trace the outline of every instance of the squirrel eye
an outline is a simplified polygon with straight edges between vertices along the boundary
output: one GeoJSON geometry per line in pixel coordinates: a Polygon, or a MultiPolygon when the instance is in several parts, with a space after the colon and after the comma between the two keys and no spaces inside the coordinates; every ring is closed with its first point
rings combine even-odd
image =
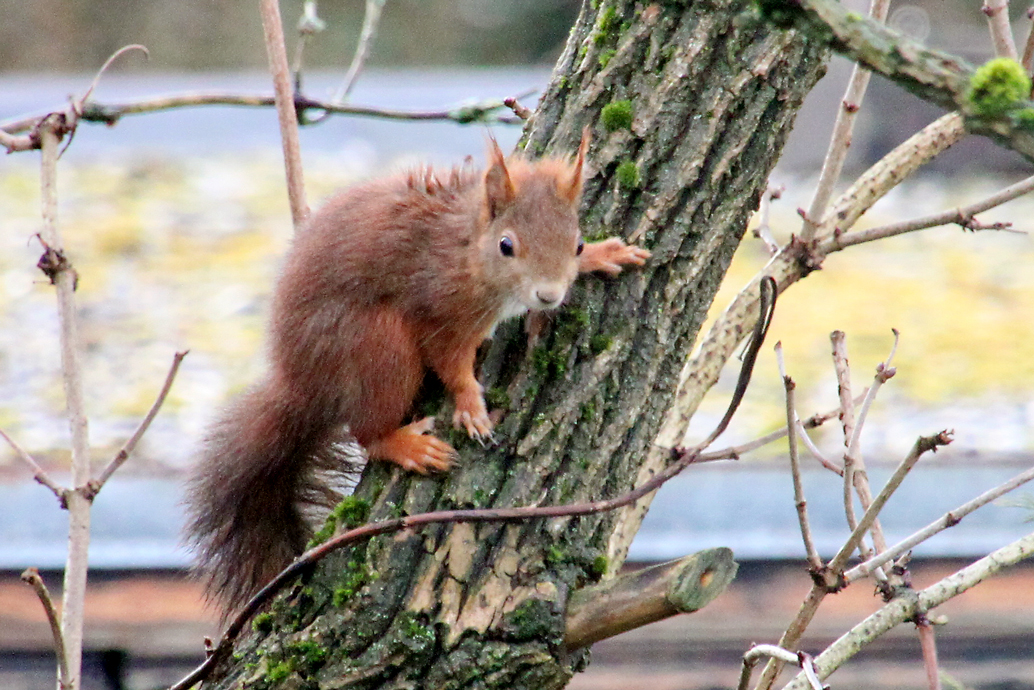
{"type": "Polygon", "coordinates": [[[499,246],[500,251],[503,256],[510,257],[514,256],[514,249],[513,240],[507,236],[503,236],[500,241],[499,246]]]}
{"type": "Polygon", "coordinates": [[[576,251],[576,256],[580,256],[582,253],[584,249],[585,244],[584,240],[580,239],[579,240],[576,251]]]}

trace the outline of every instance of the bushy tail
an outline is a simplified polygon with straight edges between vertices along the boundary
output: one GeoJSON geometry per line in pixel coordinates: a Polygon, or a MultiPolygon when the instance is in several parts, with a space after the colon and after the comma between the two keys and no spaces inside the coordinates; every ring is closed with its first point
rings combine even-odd
{"type": "Polygon", "coordinates": [[[223,414],[210,431],[188,487],[186,503],[188,515],[186,540],[196,551],[196,572],[205,585],[207,597],[222,604],[224,618],[247,602],[255,593],[302,552],[312,533],[313,514],[334,504],[340,497],[333,487],[335,479],[356,468],[337,437],[340,426],[330,405],[320,405],[320,401],[283,394],[267,382],[244,393],[223,414]]]}

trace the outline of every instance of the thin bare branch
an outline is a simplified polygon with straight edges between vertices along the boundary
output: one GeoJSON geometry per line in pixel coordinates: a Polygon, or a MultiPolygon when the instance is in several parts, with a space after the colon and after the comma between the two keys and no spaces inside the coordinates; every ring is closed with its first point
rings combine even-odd
{"type": "MultiPolygon", "coordinates": [[[[833,190],[840,177],[845,159],[851,143],[855,120],[862,103],[872,72],[855,62],[849,83],[837,114],[831,138],[821,170],[814,197],[804,218],[801,236],[802,241],[808,242],[814,239],[825,216],[833,190]]],[[[872,18],[881,23],[885,22],[890,4],[889,0],[872,0],[869,13],[872,18]]]]}
{"type": "MultiPolygon", "coordinates": [[[[913,619],[917,612],[926,612],[940,605],[1001,571],[1034,554],[1034,532],[997,550],[912,596],[897,598],[861,622],[827,648],[815,661],[819,676],[824,679],[870,642],[903,622],[913,619]]],[[[803,674],[798,674],[784,690],[805,690],[807,681],[803,674]]]]}
{"type": "Polygon", "coordinates": [[[297,24],[298,38],[295,53],[294,64],[292,68],[293,78],[296,89],[300,89],[304,50],[309,39],[315,34],[323,31],[326,27],[326,23],[318,16],[316,0],[305,0],[302,13],[297,24]]]}
{"type": "Polygon", "coordinates": [[[189,351],[181,351],[174,355],[173,362],[162,387],[154,403],[134,433],[126,442],[102,473],[93,483],[95,493],[99,491],[118,468],[127,460],[139,441],[147,430],[163,404],[170,390],[182,361],[189,351]]]}
{"type": "MultiPolygon", "coordinates": [[[[835,572],[842,569],[868,529],[874,524],[880,511],[924,453],[931,451],[935,451],[937,447],[951,443],[952,431],[943,431],[935,435],[918,439],[909,453],[898,466],[877,497],[873,499],[850,536],[829,564],[829,569],[835,572]]],[[[887,549],[877,550],[881,553],[887,549]]]]}
{"type": "Polygon", "coordinates": [[[149,52],[147,48],[140,44],[130,44],[119,49],[109,57],[98,71],[90,85],[86,91],[81,97],[77,99],[80,113],[82,107],[88,100],[99,83],[103,75],[110,66],[120,57],[132,51],[138,50],[143,52],[145,57],[149,58],[149,52]]]}
{"type": "MultiPolygon", "coordinates": [[[[743,455],[787,436],[788,432],[786,426],[748,442],[711,452],[701,453],[698,462],[707,462],[725,459],[738,459],[743,455]]],[[[823,413],[817,413],[809,417],[802,422],[798,420],[798,431],[804,440],[804,429],[816,428],[837,417],[839,412],[839,408],[823,413]]],[[[842,471],[834,466],[827,464],[827,468],[841,475],[842,471]]],[[[856,398],[855,402],[860,403],[864,398],[864,393],[856,398]]],[[[811,443],[811,439],[807,439],[806,443],[811,443]]],[[[818,448],[813,451],[819,453],[818,448]]]]}
{"type": "Polygon", "coordinates": [[[298,131],[298,119],[292,87],[278,0],[261,0],[261,13],[267,54],[274,87],[275,100],[280,128],[289,200],[294,227],[296,232],[307,217],[309,210],[305,195],[298,131]]]}
{"type": "Polygon", "coordinates": [[[0,427],[0,435],[8,444],[19,458],[32,470],[34,480],[52,491],[63,507],[65,507],[65,489],[57,484],[42,468],[30,454],[19,445],[0,427]]]}
{"type": "MultiPolygon", "coordinates": [[[[813,456],[823,467],[835,473],[839,476],[843,477],[843,471],[842,467],[837,466],[833,461],[826,457],[824,453],[819,449],[811,438],[804,426],[798,421],[797,425],[799,437],[805,446],[813,456]]],[[[855,401],[860,402],[862,398],[860,395],[855,401]]]]}
{"type": "Polygon", "coordinates": [[[1034,175],[1014,184],[987,198],[969,205],[911,220],[833,236],[824,241],[819,251],[825,253],[868,242],[933,227],[956,223],[967,230],[989,229],[1019,232],[1023,231],[1013,230],[1006,224],[995,224],[978,228],[974,227],[974,215],[996,207],[1030,192],[1034,189],[1034,175]]]}
{"type": "MultiPolygon", "coordinates": [[[[1034,25],[1028,28],[1028,33],[1024,48],[1021,64],[1024,68],[1026,72],[1030,75],[1034,69],[1034,25]]],[[[1032,11],[1028,8],[1027,15],[1027,20],[1032,19],[1032,11]]]]}
{"type": "Polygon", "coordinates": [[[770,255],[774,255],[779,251],[780,246],[773,236],[770,224],[770,211],[772,201],[780,198],[785,189],[782,185],[773,186],[769,185],[761,198],[758,214],[759,222],[752,234],[763,242],[770,255]]]}
{"type": "Polygon", "coordinates": [[[781,342],[776,342],[775,349],[779,371],[783,382],[785,394],[790,465],[794,489],[794,500],[808,563],[811,569],[816,571],[820,569],[823,564],[816,550],[808,519],[807,504],[804,496],[798,451],[797,436],[797,417],[795,405],[795,391],[796,385],[792,378],[786,374],[781,342]]]}
{"type": "Polygon", "coordinates": [[[775,645],[767,644],[755,644],[743,656],[741,672],[737,690],[747,690],[752,672],[760,660],[765,657],[775,658],[785,663],[798,664],[799,660],[798,654],[775,645]]]}
{"type": "Polygon", "coordinates": [[[894,376],[897,371],[891,365],[899,343],[899,332],[896,328],[892,328],[893,340],[892,348],[886,360],[877,366],[873,384],[869,388],[859,411],[856,424],[848,445],[848,453],[854,457],[860,457],[860,439],[865,420],[879,390],[885,382],[894,376]]]}
{"type": "Polygon", "coordinates": [[[849,365],[846,348],[846,334],[838,330],[831,333],[832,351],[834,364],[838,385],[838,394],[841,406],[840,418],[844,437],[843,492],[844,508],[849,528],[854,532],[857,528],[857,520],[854,510],[854,475],[856,458],[851,455],[850,440],[853,436],[855,425],[854,403],[851,394],[849,365]]]}
{"type": "Polygon", "coordinates": [[[504,105],[512,110],[517,117],[526,122],[533,114],[531,110],[520,103],[517,97],[508,97],[503,100],[504,105]]]}
{"type": "MultiPolygon", "coordinates": [[[[333,103],[295,95],[295,109],[302,111],[314,110],[346,115],[403,121],[449,121],[465,124],[485,122],[501,124],[521,124],[521,119],[494,114],[507,107],[502,99],[490,99],[449,109],[426,111],[409,111],[333,103]]],[[[88,102],[84,105],[81,120],[87,122],[114,125],[124,116],[149,113],[187,107],[222,106],[267,108],[276,105],[273,96],[214,93],[187,93],[176,95],[162,96],[111,104],[88,102]]],[[[0,144],[15,146],[15,150],[26,150],[38,148],[38,143],[33,144],[31,137],[15,137],[14,134],[32,130],[46,114],[20,117],[0,124],[0,144]]]]}
{"type": "Polygon", "coordinates": [[[36,568],[31,567],[23,571],[20,577],[22,581],[31,586],[36,593],[44,609],[51,630],[58,667],[58,678],[59,688],[63,690],[72,690],[72,679],[70,675],[63,635],[58,615],[49,591],[36,568]]]}
{"type": "Polygon", "coordinates": [[[866,576],[875,569],[895,560],[934,535],[957,524],[965,517],[977,509],[995,500],[1018,487],[1034,479],[1034,466],[953,510],[883,552],[845,572],[844,577],[847,582],[853,582],[866,576]]]}
{"type": "Polygon", "coordinates": [[[986,16],[996,57],[1003,57],[1018,61],[1019,57],[1012,32],[1008,9],[1008,0],[984,0],[982,11],[986,16]]]}
{"type": "Polygon", "coordinates": [[[342,85],[332,100],[337,103],[341,103],[345,101],[356,83],[364,66],[377,31],[379,20],[386,0],[366,0],[363,24],[358,43],[351,63],[342,85]]]}
{"type": "Polygon", "coordinates": [[[928,690],[941,690],[940,672],[938,660],[934,627],[924,612],[916,616],[916,624],[924,662],[924,669],[926,673],[928,690]]]}
{"type": "Polygon", "coordinates": [[[945,115],[931,123],[902,143],[863,173],[836,201],[826,215],[816,237],[824,238],[847,232],[868,209],[887,193],[913,174],[922,166],[960,140],[966,133],[962,116],[957,111],[945,115]]]}
{"type": "Polygon", "coordinates": [[[56,169],[61,132],[65,131],[63,118],[51,116],[46,119],[40,129],[41,151],[41,187],[43,226],[40,237],[45,252],[38,265],[56,286],[63,381],[72,440],[71,490],[64,494],[69,516],[69,544],[65,572],[61,626],[64,634],[70,683],[77,688],[81,674],[85,591],[87,581],[90,514],[91,501],[87,491],[90,474],[88,428],[83,392],[78,321],[74,297],[77,275],[65,255],[57,223],[56,169]]]}

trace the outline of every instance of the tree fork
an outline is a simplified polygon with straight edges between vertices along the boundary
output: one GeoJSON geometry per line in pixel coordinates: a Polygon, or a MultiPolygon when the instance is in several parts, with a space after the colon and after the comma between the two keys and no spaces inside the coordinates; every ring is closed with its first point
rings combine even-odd
{"type": "MultiPolygon", "coordinates": [[[[369,466],[350,501],[372,520],[443,509],[561,504],[617,496],[636,484],[671,401],[683,363],[781,149],[802,99],[824,70],[825,49],[795,34],[767,27],[747,1],[650,4],[586,0],[540,106],[528,123],[521,147],[529,155],[573,153],[585,126],[593,132],[582,210],[582,229],[588,240],[613,234],[635,239],[655,253],[648,266],[613,281],[592,277],[579,283],[530,351],[519,323],[503,324],[484,354],[481,376],[492,408],[505,410],[493,445],[484,448],[457,433],[445,436],[460,451],[460,463],[447,475],[424,478],[378,463],[369,466]]],[[[628,513],[531,520],[517,524],[443,524],[380,537],[332,555],[252,621],[255,633],[245,638],[208,683],[216,687],[427,688],[561,688],[587,660],[586,652],[564,645],[572,593],[618,571],[643,508],[628,513]]]]}

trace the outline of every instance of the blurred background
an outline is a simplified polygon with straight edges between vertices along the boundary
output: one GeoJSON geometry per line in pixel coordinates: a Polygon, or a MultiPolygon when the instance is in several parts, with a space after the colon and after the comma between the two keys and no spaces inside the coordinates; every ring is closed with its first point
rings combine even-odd
{"type": "MultiPolygon", "coordinates": [[[[184,574],[190,558],[179,546],[181,482],[206,425],[224,401],[262,374],[262,332],[270,289],[291,234],[275,112],[271,109],[205,107],[126,117],[114,127],[82,124],[59,166],[60,224],[78,272],[91,440],[98,467],[114,454],[150,406],[176,350],[191,349],[167,403],[133,458],[95,502],[87,631],[87,689],[167,686],[202,658],[201,636],[216,633],[214,617],[184,574]]],[[[922,463],[887,507],[884,524],[893,542],[1032,464],[1034,431],[1034,245],[1029,234],[962,231],[948,226],[838,253],[780,302],[769,343],[782,340],[802,416],[836,407],[836,386],[829,355],[829,331],[846,330],[856,389],[866,385],[892,345],[891,327],[903,333],[895,361],[899,374],[881,391],[862,440],[876,487],[918,436],[953,427],[957,442],[922,463]]],[[[741,563],[740,575],[727,595],[701,613],[677,618],[598,644],[589,670],[575,679],[571,688],[703,688],[734,685],[739,657],[751,642],[774,642],[808,589],[783,444],[775,444],[738,462],[693,468],[660,493],[629,556],[632,568],[712,546],[730,546],[741,563]]],[[[53,108],[85,90],[103,60],[126,43],[143,43],[151,56],[126,55],[103,78],[93,98],[106,104],[186,92],[271,93],[256,2],[101,0],[0,0],[0,123],[53,108]]],[[[447,109],[534,91],[522,100],[530,107],[546,84],[580,4],[569,0],[388,0],[367,69],[350,98],[353,104],[414,111],[447,109]]],[[[18,153],[0,160],[0,425],[60,478],[68,458],[53,295],[35,267],[39,254],[38,153],[18,153]]],[[[0,687],[22,690],[53,687],[49,634],[37,601],[16,576],[35,565],[58,590],[65,549],[65,515],[6,448],[0,446],[0,687]]],[[[312,205],[349,182],[426,161],[447,165],[482,153],[488,131],[512,148],[520,128],[338,117],[301,131],[307,190],[312,205]]],[[[1034,583],[1029,569],[1018,568],[944,607],[953,623],[939,631],[944,668],[968,688],[1034,688],[1034,583]]],[[[971,136],[874,207],[859,224],[866,228],[972,203],[1032,173],[1028,161],[971,136]]],[[[772,182],[787,189],[772,211],[773,231],[784,240],[801,227],[797,209],[808,205],[851,65],[837,58],[809,98],[772,182]]],[[[1029,511],[1001,503],[985,508],[917,550],[916,584],[929,584],[964,562],[1030,532],[1029,511]]],[[[843,183],[941,113],[877,77],[861,111],[843,183]]],[[[980,3],[931,0],[892,5],[892,25],[977,65],[992,56],[980,3]]],[[[338,88],[360,32],[362,1],[319,3],[327,28],[306,46],[304,91],[323,99],[338,88]]],[[[832,677],[837,688],[920,686],[922,670],[915,636],[903,628],[832,677]]],[[[721,444],[748,440],[780,426],[784,393],[767,346],[743,409],[721,444]]],[[[845,536],[838,479],[809,461],[804,481],[821,552],[829,557],[845,536]]],[[[829,600],[804,645],[814,652],[880,604],[863,583],[829,600]]],[[[717,312],[768,259],[760,242],[745,240],[713,309],[717,312]]],[[[1034,200],[1023,198],[979,217],[1034,232],[1034,200]]],[[[693,429],[703,436],[724,408],[732,383],[724,378],[697,415],[693,429]]],[[[302,2],[281,2],[290,56],[302,2]]],[[[828,456],[838,455],[836,424],[814,435],[828,456]]],[[[1020,5],[1012,9],[1017,40],[1023,42],[1031,24],[1020,5]]]]}

